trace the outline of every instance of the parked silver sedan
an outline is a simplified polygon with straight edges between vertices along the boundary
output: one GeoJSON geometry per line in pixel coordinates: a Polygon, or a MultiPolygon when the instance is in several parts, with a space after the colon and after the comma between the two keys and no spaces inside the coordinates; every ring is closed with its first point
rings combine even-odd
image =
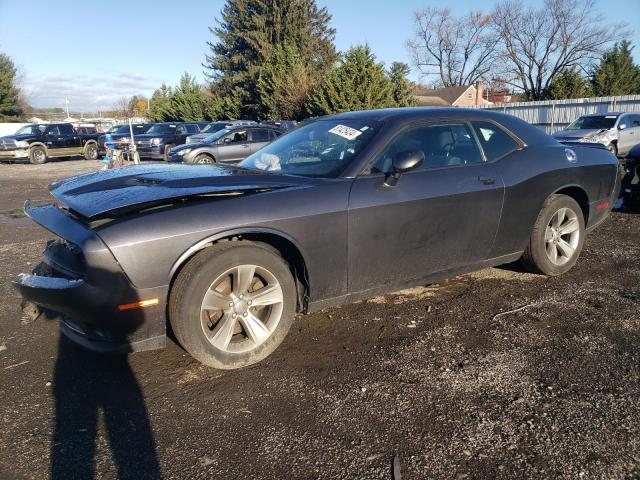
{"type": "Polygon", "coordinates": [[[277,138],[284,132],[280,129],[264,126],[240,126],[225,128],[218,131],[200,142],[177,146],[170,150],[168,157],[169,162],[181,162],[193,164],[204,164],[222,162],[239,162],[277,138]]]}
{"type": "Polygon", "coordinates": [[[577,142],[600,143],[606,146],[615,156],[623,156],[634,146],[640,143],[640,113],[609,112],[609,113],[594,114],[581,116],[564,130],[555,133],[553,137],[562,142],[577,142]]]}

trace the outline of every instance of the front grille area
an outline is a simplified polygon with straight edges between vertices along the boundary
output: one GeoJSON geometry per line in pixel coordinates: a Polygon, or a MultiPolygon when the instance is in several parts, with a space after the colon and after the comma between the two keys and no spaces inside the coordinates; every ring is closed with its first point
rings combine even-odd
{"type": "Polygon", "coordinates": [[[6,140],[2,139],[4,140],[0,140],[0,150],[13,150],[17,148],[16,142],[13,140],[6,140]]]}
{"type": "Polygon", "coordinates": [[[142,147],[144,148],[152,146],[152,142],[149,140],[138,140],[134,142],[137,147],[142,147]]]}

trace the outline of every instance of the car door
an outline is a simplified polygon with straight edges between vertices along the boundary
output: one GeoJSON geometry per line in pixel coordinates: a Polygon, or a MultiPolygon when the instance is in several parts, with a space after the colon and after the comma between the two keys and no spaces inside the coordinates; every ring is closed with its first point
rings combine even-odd
{"type": "Polygon", "coordinates": [[[626,154],[632,148],[636,145],[640,143],[640,114],[628,114],[628,127],[624,133],[626,133],[627,143],[626,147],[623,153],[626,154]]]}
{"type": "Polygon", "coordinates": [[[62,137],[62,141],[64,146],[65,153],[69,155],[75,155],[81,152],[82,148],[80,135],[76,132],[72,125],[68,124],[59,124],[60,137],[62,137]]]}
{"type": "Polygon", "coordinates": [[[452,269],[484,260],[490,253],[499,224],[504,191],[504,185],[495,163],[486,161],[475,133],[468,123],[457,121],[440,123],[428,123],[415,125],[399,134],[372,163],[371,167],[354,181],[350,195],[348,216],[349,292],[363,291],[385,284],[396,285],[422,278],[432,273],[452,269]],[[392,162],[395,155],[416,150],[423,152],[426,158],[419,168],[402,175],[395,186],[388,187],[384,181],[392,172],[392,162]]]}
{"type": "Polygon", "coordinates": [[[47,150],[49,156],[61,156],[65,154],[66,148],[65,140],[62,136],[58,125],[51,125],[46,128],[45,134],[45,142],[47,150]]]}
{"type": "Polygon", "coordinates": [[[241,161],[251,153],[251,148],[247,129],[236,129],[224,136],[220,141],[221,144],[218,148],[218,157],[216,158],[218,161],[235,162],[241,161]]]}
{"type": "Polygon", "coordinates": [[[262,148],[266,145],[271,142],[270,130],[263,128],[254,128],[249,130],[250,139],[251,143],[250,148],[250,153],[254,153],[262,148]]]}
{"type": "Polygon", "coordinates": [[[174,138],[172,144],[175,145],[180,145],[185,143],[188,134],[186,125],[182,124],[178,124],[174,132],[174,138]]]}

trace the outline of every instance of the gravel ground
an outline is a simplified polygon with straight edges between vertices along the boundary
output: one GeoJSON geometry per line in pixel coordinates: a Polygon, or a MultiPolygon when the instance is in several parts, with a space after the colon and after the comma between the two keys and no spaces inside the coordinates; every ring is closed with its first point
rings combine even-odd
{"type": "Polygon", "coordinates": [[[517,267],[492,269],[299,318],[281,347],[263,363],[238,371],[217,371],[199,365],[172,341],[165,350],[121,356],[99,356],[61,339],[56,324],[45,320],[30,322],[21,316],[18,297],[9,284],[12,277],[36,264],[48,234],[19,215],[24,199],[46,200],[46,184],[61,177],[98,168],[98,162],[68,161],[42,165],[0,165],[0,294],[0,356],[3,399],[0,414],[0,478],[86,478],[95,473],[96,478],[214,478],[391,479],[393,457],[398,458],[403,479],[442,478],[640,478],[640,215],[615,213],[587,239],[581,260],[571,272],[557,279],[518,272],[517,267]]]}

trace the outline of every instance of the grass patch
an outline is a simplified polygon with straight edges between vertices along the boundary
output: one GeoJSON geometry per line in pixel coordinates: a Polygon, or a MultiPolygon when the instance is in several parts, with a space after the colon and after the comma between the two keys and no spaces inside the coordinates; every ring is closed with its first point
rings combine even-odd
{"type": "Polygon", "coordinates": [[[22,218],[26,216],[22,207],[10,210],[0,211],[0,215],[3,215],[12,218],[22,218]]]}

